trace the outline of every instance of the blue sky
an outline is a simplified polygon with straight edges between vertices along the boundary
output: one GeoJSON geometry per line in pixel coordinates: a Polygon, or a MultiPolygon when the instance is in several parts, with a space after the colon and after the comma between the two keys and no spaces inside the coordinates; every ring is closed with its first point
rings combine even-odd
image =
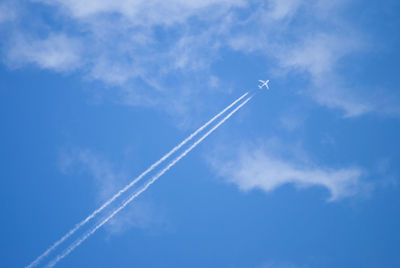
{"type": "Polygon", "coordinates": [[[322,0],[271,0],[263,1],[227,0],[146,0],[53,0],[12,1],[4,0],[0,2],[0,93],[1,153],[0,208],[3,216],[0,225],[0,267],[24,267],[126,184],[213,116],[244,93],[256,89],[258,79],[270,79],[271,91],[258,93],[251,101],[119,214],[59,263],[57,267],[241,267],[268,268],[339,267],[399,267],[400,190],[399,186],[400,134],[399,51],[400,5],[398,1],[322,0]]]}

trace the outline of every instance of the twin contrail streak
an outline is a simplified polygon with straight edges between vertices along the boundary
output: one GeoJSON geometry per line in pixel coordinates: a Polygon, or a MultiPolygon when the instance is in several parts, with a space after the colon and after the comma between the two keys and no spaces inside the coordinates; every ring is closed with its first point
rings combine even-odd
{"type": "Polygon", "coordinates": [[[88,238],[92,235],[101,227],[111,219],[137,197],[145,191],[159,178],[198,145],[212,133],[250,100],[254,96],[250,96],[226,116],[212,128],[194,143],[180,155],[171,162],[163,169],[157,174],[150,179],[140,190],[135,193],[120,206],[116,209],[106,218],[97,225],[91,230],[78,240],[73,243],[65,252],[59,255],[52,261],[48,265],[49,268],[53,267],[61,260],[69,254],[82,243],[88,238]]]}
{"type": "Polygon", "coordinates": [[[116,199],[128,190],[150,172],[163,162],[174,153],[191,140],[198,134],[217,119],[228,110],[248,95],[249,93],[247,92],[240,97],[215,116],[194,132],[183,141],[166,154],[163,157],[153,164],[146,170],[136,178],[132,181],[95,211],[82,221],[75,225],[75,227],[68,232],[38,257],[30,264],[25,268],[32,268],[39,264],[41,261],[53,251],[61,244],[72,235],[79,229],[107,207],[116,199]]]}

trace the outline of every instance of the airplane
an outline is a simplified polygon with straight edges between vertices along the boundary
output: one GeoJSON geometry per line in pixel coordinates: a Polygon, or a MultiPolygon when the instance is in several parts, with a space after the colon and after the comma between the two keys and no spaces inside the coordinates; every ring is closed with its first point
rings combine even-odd
{"type": "Polygon", "coordinates": [[[263,83],[258,86],[261,90],[263,86],[264,88],[264,86],[268,89],[269,89],[268,82],[269,84],[269,80],[263,81],[264,80],[259,80],[260,83],[263,83]]]}

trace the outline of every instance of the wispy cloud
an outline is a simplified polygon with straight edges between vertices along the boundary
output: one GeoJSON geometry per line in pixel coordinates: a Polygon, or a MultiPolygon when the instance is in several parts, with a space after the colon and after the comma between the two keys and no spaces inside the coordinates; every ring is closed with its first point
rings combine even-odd
{"type": "Polygon", "coordinates": [[[17,14],[15,4],[12,4],[14,3],[7,1],[3,1],[5,2],[0,3],[0,24],[3,23],[12,21],[16,19],[17,18],[17,14]]]}
{"type": "Polygon", "coordinates": [[[269,17],[275,20],[281,20],[291,16],[295,13],[301,4],[301,0],[268,0],[267,4],[269,8],[266,14],[269,17]]]}
{"type": "MultiPolygon", "coordinates": [[[[183,146],[194,138],[204,130],[212,123],[219,118],[221,120],[199,138],[195,141],[184,151],[178,156],[171,160],[169,164],[141,186],[128,195],[130,196],[115,208],[103,219],[89,231],[69,246],[65,252],[57,256],[48,266],[53,267],[59,261],[65,257],[94,233],[105,224],[113,221],[114,225],[120,226],[115,223],[115,216],[150,187],[153,183],[178,162],[227,120],[250,100],[253,96],[248,97],[248,93],[245,93],[198,129],[190,135],[186,139],[176,146],[137,177],[131,181],[115,194],[105,202],[97,209],[82,221],[77,224],[69,231],[46,250],[31,263],[27,267],[35,267],[45,258],[100,213],[107,208],[122,195],[132,188],[150,172],[168,159],[183,146]],[[247,98],[235,107],[234,106],[247,96],[247,98]],[[218,117],[225,116],[221,119],[218,117]]],[[[83,163],[83,166],[89,170],[94,176],[102,181],[114,181],[115,176],[110,171],[109,165],[103,161],[99,161],[90,151],[74,150],[73,153],[63,154],[60,163],[61,170],[66,171],[69,167],[73,166],[74,162],[83,163]]],[[[108,183],[106,188],[108,191],[112,189],[108,183]]]]}
{"type": "Polygon", "coordinates": [[[285,184],[290,184],[300,189],[315,187],[325,188],[330,194],[329,201],[333,201],[352,196],[361,192],[365,186],[362,180],[364,173],[359,167],[333,168],[319,166],[308,159],[304,152],[292,150],[292,154],[280,154],[276,152],[277,144],[273,145],[267,143],[254,145],[245,145],[235,150],[220,151],[209,161],[216,173],[230,183],[236,184],[242,191],[249,191],[255,189],[260,189],[266,192],[270,192],[285,184]]]}
{"type": "Polygon", "coordinates": [[[152,25],[170,25],[176,23],[181,23],[191,16],[197,16],[211,12],[215,13],[222,9],[245,5],[245,1],[241,0],[196,0],[188,1],[172,0],[168,1],[156,0],[145,1],[129,0],[118,0],[112,1],[92,0],[86,1],[83,5],[81,1],[73,0],[58,0],[54,1],[44,0],[35,0],[35,1],[53,5],[61,6],[65,10],[71,15],[76,18],[85,19],[95,16],[99,16],[106,15],[111,13],[118,14],[130,19],[131,24],[151,26],[152,25]]]}
{"type": "MultiPolygon", "coordinates": [[[[75,70],[88,81],[93,80],[101,81],[106,89],[112,88],[112,98],[124,105],[148,106],[168,112],[183,121],[189,121],[189,115],[193,115],[197,109],[207,102],[199,95],[213,94],[215,87],[209,87],[210,76],[215,85],[216,78],[209,71],[210,64],[217,58],[216,52],[220,46],[219,33],[223,32],[229,18],[231,8],[244,6],[244,1],[230,1],[211,0],[205,1],[88,1],[83,5],[78,1],[34,1],[46,9],[52,8],[63,27],[52,28],[43,21],[34,30],[30,29],[28,35],[23,27],[19,27],[13,38],[7,40],[8,47],[5,51],[8,66],[17,67],[29,64],[59,72],[75,70]],[[196,105],[190,102],[197,98],[196,105]]],[[[223,88],[217,91],[224,92],[223,88]]]]}
{"type": "Polygon", "coordinates": [[[366,49],[363,40],[362,34],[353,28],[350,24],[335,11],[340,9],[347,4],[343,1],[333,4],[328,4],[324,1],[302,2],[290,0],[286,1],[269,1],[269,6],[273,8],[263,12],[263,8],[252,14],[246,25],[251,31],[237,34],[230,39],[229,43],[233,49],[247,53],[260,52],[269,58],[275,59],[275,63],[269,65],[271,71],[278,77],[282,78],[287,77],[291,73],[299,74],[309,81],[309,86],[301,91],[309,96],[320,105],[344,111],[344,115],[348,117],[359,116],[372,111],[378,111],[369,100],[363,91],[351,86],[341,75],[339,68],[341,62],[348,56],[360,53],[365,53],[366,49]]]}
{"type": "Polygon", "coordinates": [[[61,171],[67,174],[75,174],[80,173],[89,175],[89,177],[94,183],[96,188],[98,202],[103,202],[116,192],[127,179],[127,175],[120,171],[117,172],[118,168],[99,154],[87,149],[73,148],[72,149],[63,151],[60,155],[59,162],[59,166],[61,171]]]}
{"type": "Polygon", "coordinates": [[[70,71],[78,68],[81,64],[81,46],[80,41],[74,38],[71,38],[63,34],[52,34],[43,39],[31,38],[20,35],[14,37],[13,41],[11,42],[7,57],[8,59],[8,63],[11,67],[15,67],[26,64],[35,64],[44,69],[47,69],[59,71],[70,71]]]}
{"type": "MultiPolygon", "coordinates": [[[[122,171],[120,167],[112,163],[99,154],[87,149],[81,149],[76,148],[62,152],[60,155],[59,166],[61,171],[67,174],[87,174],[89,178],[93,180],[97,192],[95,197],[100,204],[113,195],[127,182],[128,176],[122,171]]],[[[160,230],[167,230],[169,225],[166,214],[164,210],[159,211],[160,208],[152,204],[150,200],[138,200],[135,204],[112,219],[105,227],[112,235],[121,234],[133,228],[143,229],[148,230],[152,227],[154,233],[160,230]]]]}
{"type": "Polygon", "coordinates": [[[47,9],[52,9],[63,26],[53,27],[44,21],[38,24],[37,33],[25,34],[23,26],[13,34],[6,51],[8,64],[14,67],[29,64],[59,72],[79,70],[83,77],[100,81],[116,90],[116,95],[121,104],[150,106],[165,110],[181,118],[188,114],[195,114],[195,110],[208,98],[199,98],[216,90],[208,85],[209,77],[215,77],[211,67],[219,58],[222,49],[231,49],[241,53],[255,53],[268,63],[266,70],[282,79],[290,78],[292,74],[299,75],[310,83],[301,91],[320,105],[333,109],[339,109],[348,117],[355,117],[371,112],[381,112],[383,106],[386,114],[400,114],[394,103],[377,103],[373,93],[368,95],[341,76],[340,63],[348,57],[366,51],[362,32],[358,30],[341,13],[352,1],[336,1],[332,3],[326,1],[270,0],[263,2],[236,0],[181,1],[177,0],[164,1],[158,0],[143,1],[131,0],[102,1],[98,0],[83,1],[69,0],[36,0],[31,2],[47,9]]]}
{"type": "Polygon", "coordinates": [[[157,205],[148,200],[137,200],[134,205],[127,210],[121,211],[118,217],[111,219],[105,227],[112,235],[118,235],[124,233],[132,228],[144,230],[148,231],[150,233],[158,233],[161,231],[171,231],[171,224],[166,213],[165,209],[161,208],[157,205]]]}
{"type": "Polygon", "coordinates": [[[307,36],[299,43],[280,51],[277,55],[282,68],[290,68],[299,72],[304,72],[309,75],[312,83],[312,89],[307,91],[315,101],[330,108],[339,108],[345,111],[345,115],[350,117],[362,115],[374,108],[357,92],[353,92],[356,89],[346,88],[346,84],[336,71],[338,62],[344,57],[363,47],[356,38],[334,33],[332,34],[319,34],[307,36]]]}
{"type": "MultiPolygon", "coordinates": [[[[239,110],[251,100],[254,95],[252,95],[244,100],[234,108],[217,123],[199,138],[195,141],[186,149],[168,163],[164,168],[149,179],[138,189],[133,193],[118,206],[111,211],[108,216],[103,219],[69,246],[64,252],[56,256],[48,265],[48,267],[53,267],[60,261],[66,257],[105,224],[106,224],[111,220],[121,211],[125,208],[133,201],[143,193],[154,183],[170,169],[203,141],[218,128],[239,110]]],[[[65,235],[29,265],[29,267],[35,266],[50,252],[67,238],[86,222],[86,220],[80,223],[65,235]]],[[[110,200],[122,193],[132,185],[132,183],[130,183],[110,200]]],[[[88,219],[102,209],[100,208],[90,215],[87,219],[88,219]]],[[[137,180],[136,178],[133,183],[137,180]]]]}

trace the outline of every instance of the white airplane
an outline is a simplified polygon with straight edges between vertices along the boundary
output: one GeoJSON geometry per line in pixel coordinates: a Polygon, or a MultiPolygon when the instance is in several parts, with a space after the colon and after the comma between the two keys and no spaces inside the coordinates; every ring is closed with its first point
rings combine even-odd
{"type": "Polygon", "coordinates": [[[261,90],[264,86],[268,89],[269,89],[268,82],[269,84],[269,80],[263,81],[264,80],[259,80],[260,83],[263,83],[258,86],[261,90]]]}

